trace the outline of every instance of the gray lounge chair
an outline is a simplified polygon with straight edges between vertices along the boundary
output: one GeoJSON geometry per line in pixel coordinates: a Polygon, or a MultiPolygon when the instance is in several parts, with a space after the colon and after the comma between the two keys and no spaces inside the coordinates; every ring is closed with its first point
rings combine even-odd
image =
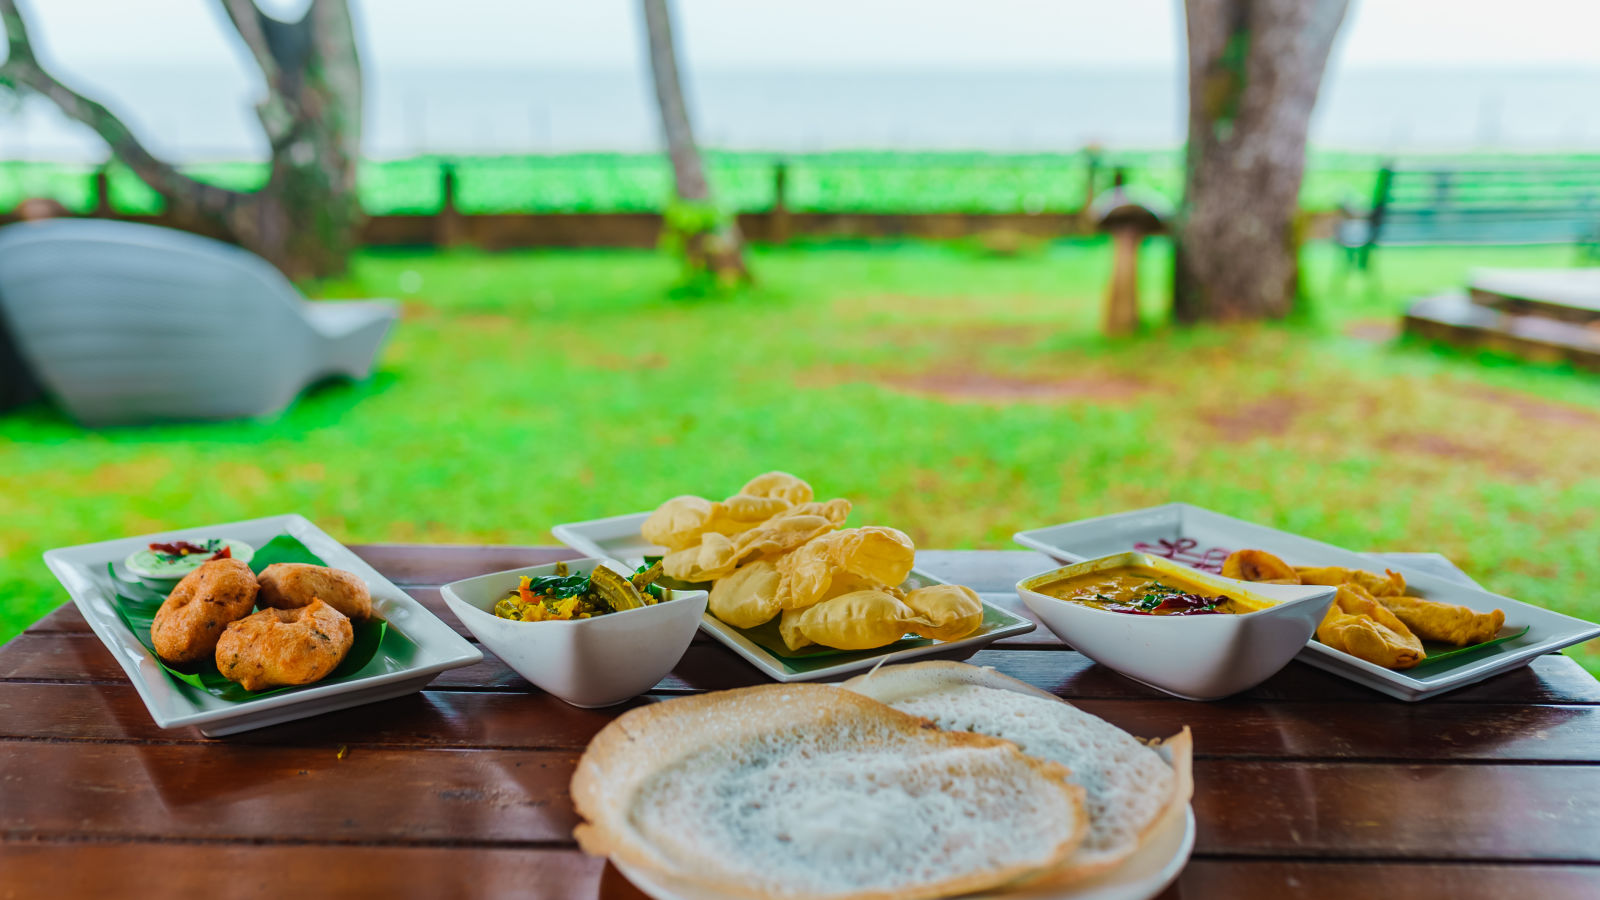
{"type": "Polygon", "coordinates": [[[307,385],[331,376],[366,377],[398,311],[391,301],[307,302],[276,268],[249,252],[215,240],[155,226],[91,219],[59,219],[0,227],[0,311],[21,355],[47,393],[81,423],[94,426],[169,420],[215,420],[268,415],[285,409],[307,385]]]}

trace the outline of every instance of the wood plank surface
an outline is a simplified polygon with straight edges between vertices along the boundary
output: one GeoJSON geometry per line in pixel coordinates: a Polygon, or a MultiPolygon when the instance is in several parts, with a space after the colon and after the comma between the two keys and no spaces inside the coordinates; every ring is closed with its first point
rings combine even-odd
{"type": "MultiPolygon", "coordinates": [[[[1292,704],[1238,701],[1203,704],[1169,698],[1145,700],[1073,699],[1077,706],[1143,738],[1166,737],[1186,725],[1194,730],[1197,757],[1329,760],[1591,762],[1600,743],[1600,706],[1413,704],[1380,719],[1358,704],[1305,702],[1292,704]]],[[[227,743],[297,746],[381,746],[582,750],[599,729],[627,708],[671,697],[659,695],[604,710],[581,710],[541,693],[430,691],[220,739],[227,743]]],[[[17,683],[0,692],[0,738],[70,741],[211,742],[195,729],[157,729],[131,685],[17,683]]]]}
{"type": "MultiPolygon", "coordinates": [[[[564,849],[279,845],[184,843],[0,841],[0,897],[22,900],[122,896],[129,885],[160,885],[161,896],[175,900],[215,900],[220,896],[246,898],[345,896],[427,900],[470,895],[491,898],[641,900],[645,897],[606,862],[564,849]]],[[[1499,900],[1517,895],[1543,900],[1587,900],[1600,895],[1600,867],[1538,864],[1515,865],[1200,859],[1193,859],[1162,900],[1369,900],[1379,897],[1403,897],[1417,900],[1499,900]]]]}
{"type": "MultiPolygon", "coordinates": [[[[566,790],[578,753],[574,751],[359,749],[341,759],[333,747],[296,747],[218,742],[204,745],[61,742],[0,740],[0,832],[17,839],[70,837],[289,842],[548,846],[567,843],[576,820],[566,790]]],[[[1389,764],[1199,760],[1195,768],[1199,852],[1222,855],[1447,860],[1600,861],[1593,835],[1600,832],[1600,766],[1389,764]]]]}
{"type": "MultiPolygon", "coordinates": [[[[578,754],[599,729],[626,708],[695,692],[764,683],[765,677],[721,645],[699,639],[652,695],[609,710],[577,710],[539,691],[489,653],[480,664],[444,673],[419,694],[222,739],[206,739],[193,729],[158,730],[119,667],[69,603],[0,648],[0,898],[124,894],[129,885],[156,886],[164,896],[396,896],[642,897],[614,869],[575,850],[567,783],[578,754]]],[[[1401,703],[1298,662],[1238,698],[1208,704],[1176,700],[1094,664],[1043,630],[969,659],[1055,693],[1139,736],[1155,738],[1188,723],[1196,733],[1196,854],[1166,898],[1462,898],[1600,896],[1600,696],[1600,684],[1566,656],[1544,656],[1521,669],[1422,703],[1401,703]]],[[[372,545],[351,548],[455,627],[436,587],[457,578],[572,557],[565,548],[372,545]]],[[[1051,564],[1035,553],[925,553],[918,564],[1019,606],[996,588],[1051,564]]]]}

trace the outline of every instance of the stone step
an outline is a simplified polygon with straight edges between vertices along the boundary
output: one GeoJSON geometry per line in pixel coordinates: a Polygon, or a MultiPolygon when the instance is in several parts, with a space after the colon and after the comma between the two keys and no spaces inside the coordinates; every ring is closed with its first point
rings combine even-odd
{"type": "Polygon", "coordinates": [[[1588,325],[1548,317],[1504,311],[1475,302],[1464,292],[1452,292],[1419,299],[1413,303],[1404,317],[1405,333],[1465,348],[1494,350],[1540,362],[1553,363],[1568,362],[1578,367],[1600,371],[1600,319],[1588,325]]]}
{"type": "Polygon", "coordinates": [[[1475,269],[1469,275],[1468,286],[1472,302],[1508,313],[1543,317],[1581,324],[1600,321],[1600,267],[1564,269],[1475,269]]]}

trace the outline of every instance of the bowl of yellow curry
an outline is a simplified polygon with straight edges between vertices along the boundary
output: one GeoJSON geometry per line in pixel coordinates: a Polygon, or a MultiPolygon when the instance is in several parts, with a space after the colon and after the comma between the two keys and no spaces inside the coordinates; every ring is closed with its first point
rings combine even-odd
{"type": "Polygon", "coordinates": [[[1306,645],[1333,601],[1335,589],[1321,586],[1248,583],[1203,573],[1168,560],[1135,551],[1086,561],[1024,579],[1017,584],[1018,596],[1040,620],[1065,642],[1092,659],[1142,683],[1186,699],[1209,700],[1225,697],[1255,686],[1275,674],[1306,645]]]}
{"type": "Polygon", "coordinates": [[[618,704],[649,690],[676,665],[692,641],[707,605],[707,591],[667,588],[655,582],[660,567],[634,572],[614,561],[590,558],[511,570],[457,581],[443,586],[440,592],[451,610],[481,643],[534,685],[577,707],[592,708],[618,704]]]}

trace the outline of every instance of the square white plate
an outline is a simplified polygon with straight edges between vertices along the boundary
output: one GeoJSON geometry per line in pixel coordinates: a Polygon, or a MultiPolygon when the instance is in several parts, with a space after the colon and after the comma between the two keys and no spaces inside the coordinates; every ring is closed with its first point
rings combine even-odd
{"type": "MultiPolygon", "coordinates": [[[[885,662],[902,662],[933,655],[963,659],[1000,638],[1027,633],[1037,627],[1034,622],[984,600],[985,624],[978,632],[956,641],[929,643],[898,650],[884,648],[830,656],[784,658],[774,654],[707,612],[702,616],[701,629],[777,681],[784,682],[819,680],[864,671],[885,662]]],[[[614,559],[634,568],[643,564],[644,557],[664,555],[666,550],[643,539],[640,526],[651,513],[647,512],[555,526],[551,531],[559,541],[587,556],[614,559]]],[[[923,570],[914,568],[903,586],[909,589],[947,582],[923,570]]]]}
{"type": "Polygon", "coordinates": [[[482,652],[359,558],[301,515],[283,515],[259,519],[185,529],[46,551],[44,561],[65,587],[89,625],[121,665],[160,728],[198,726],[207,737],[231,734],[411,693],[420,689],[442,671],[481,662],[482,652]],[[222,537],[241,540],[260,548],[280,533],[293,536],[330,566],[353,572],[368,584],[376,612],[415,647],[405,661],[379,654],[353,679],[336,684],[316,685],[243,702],[227,701],[173,680],[131,632],[111,604],[116,603],[107,563],[120,567],[127,555],[152,543],[222,537]]]}
{"type": "MultiPolygon", "coordinates": [[[[1478,611],[1505,610],[1507,630],[1529,627],[1525,635],[1482,651],[1412,670],[1392,671],[1312,640],[1295,658],[1394,697],[1413,701],[1431,697],[1524,665],[1537,656],[1600,636],[1598,625],[1482,590],[1439,572],[1437,564],[1424,558],[1412,563],[1384,555],[1376,561],[1404,574],[1411,593],[1433,600],[1465,606],[1478,611]]],[[[1291,564],[1375,569],[1374,557],[1179,502],[1017,533],[1016,542],[1066,562],[1077,562],[1131,549],[1155,552],[1180,546],[1179,562],[1217,564],[1232,550],[1249,548],[1267,550],[1291,564]]]]}

